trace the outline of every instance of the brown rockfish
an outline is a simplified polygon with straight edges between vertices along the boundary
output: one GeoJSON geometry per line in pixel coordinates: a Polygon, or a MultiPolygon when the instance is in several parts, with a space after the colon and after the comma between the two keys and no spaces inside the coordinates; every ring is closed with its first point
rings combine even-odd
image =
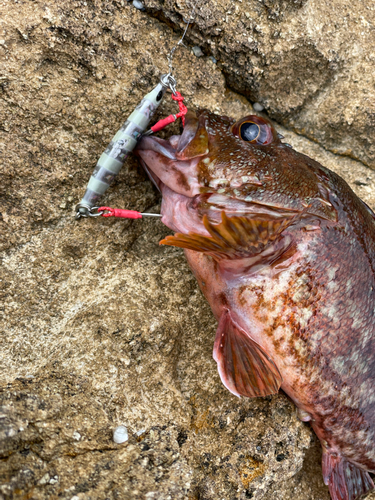
{"type": "Polygon", "coordinates": [[[255,397],[277,393],[280,388],[293,400],[303,421],[309,421],[320,440],[323,450],[323,475],[333,500],[353,500],[375,487],[368,472],[375,472],[375,215],[353,192],[343,179],[315,161],[283,144],[270,122],[253,114],[238,121],[204,111],[188,114],[183,134],[166,140],[145,136],[138,145],[138,154],[150,176],[162,193],[162,222],[177,233],[160,242],[184,248],[188,262],[218,321],[213,353],[222,382],[236,396],[255,397]]]}

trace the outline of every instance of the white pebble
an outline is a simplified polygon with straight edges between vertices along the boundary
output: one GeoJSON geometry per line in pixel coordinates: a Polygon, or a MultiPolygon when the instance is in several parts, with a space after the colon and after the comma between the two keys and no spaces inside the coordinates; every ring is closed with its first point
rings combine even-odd
{"type": "Polygon", "coordinates": [[[74,440],[79,441],[81,438],[81,436],[79,432],[78,431],[74,431],[73,434],[73,436],[72,436],[74,440]]]}
{"type": "Polygon", "coordinates": [[[256,102],[253,105],[253,109],[258,112],[260,112],[264,110],[264,105],[263,107],[260,103],[256,102]]]}
{"type": "Polygon", "coordinates": [[[202,57],[204,55],[202,49],[198,46],[194,46],[192,49],[193,52],[196,57],[202,57]]]}
{"type": "Polygon", "coordinates": [[[121,444],[127,441],[128,439],[128,432],[126,427],[121,425],[114,430],[113,435],[113,439],[116,444],[121,444]]]}
{"type": "Polygon", "coordinates": [[[140,10],[144,10],[144,6],[142,2],[139,0],[133,0],[133,6],[138,9],[140,10]]]}
{"type": "Polygon", "coordinates": [[[43,485],[47,484],[50,480],[50,477],[48,473],[47,473],[39,480],[38,484],[43,485]]]}

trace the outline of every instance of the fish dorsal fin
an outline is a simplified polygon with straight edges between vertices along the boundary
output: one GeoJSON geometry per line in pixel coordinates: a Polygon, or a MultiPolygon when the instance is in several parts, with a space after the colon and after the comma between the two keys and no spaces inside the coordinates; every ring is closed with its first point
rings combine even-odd
{"type": "Polygon", "coordinates": [[[214,347],[213,356],[218,365],[218,370],[222,381],[226,388],[235,395],[239,396],[254,397],[265,396],[277,393],[282,383],[282,377],[276,365],[263,349],[263,348],[250,338],[243,329],[236,324],[232,318],[229,310],[226,310],[221,317],[216,335],[214,347]]]}
{"type": "Polygon", "coordinates": [[[210,233],[210,237],[192,233],[186,235],[181,233],[177,233],[173,236],[168,236],[159,243],[207,253],[218,259],[230,259],[247,257],[261,253],[267,246],[270,243],[276,240],[285,229],[294,222],[295,217],[284,219],[258,220],[249,218],[242,216],[235,216],[229,217],[222,211],[222,222],[216,225],[210,223],[206,215],[203,218],[203,223],[206,229],[210,233]]]}

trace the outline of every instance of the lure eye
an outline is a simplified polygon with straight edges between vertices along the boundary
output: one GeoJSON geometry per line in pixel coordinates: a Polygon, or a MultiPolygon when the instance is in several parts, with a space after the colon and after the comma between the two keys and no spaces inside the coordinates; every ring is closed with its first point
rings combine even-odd
{"type": "Polygon", "coordinates": [[[276,140],[277,142],[277,134],[270,122],[260,117],[254,115],[250,115],[236,122],[232,127],[232,133],[244,141],[249,142],[254,144],[267,145],[276,140]]]}

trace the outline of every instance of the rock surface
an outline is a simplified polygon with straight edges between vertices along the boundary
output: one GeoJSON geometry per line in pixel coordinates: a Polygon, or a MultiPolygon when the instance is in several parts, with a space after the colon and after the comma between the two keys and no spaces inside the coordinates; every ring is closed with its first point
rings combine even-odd
{"type": "Polygon", "coordinates": [[[146,9],[151,13],[182,27],[183,17],[188,18],[193,3],[198,3],[193,31],[188,37],[194,45],[199,44],[207,55],[213,55],[218,61],[231,88],[262,104],[273,118],[335,152],[358,159],[375,169],[375,79],[374,72],[375,4],[370,0],[238,0],[212,0],[208,2],[171,0],[145,0],[146,9]]]}
{"type": "MultiPolygon", "coordinates": [[[[156,13],[156,3],[144,2],[149,12],[140,11],[124,1],[65,1],[59,2],[15,2],[0,5],[1,31],[0,46],[5,64],[0,78],[1,105],[0,149],[3,153],[0,230],[3,260],[1,270],[2,289],[0,429],[0,499],[200,499],[264,499],[329,500],[329,494],[321,479],[320,448],[308,426],[297,419],[294,407],[283,394],[263,399],[238,400],[222,387],[211,353],[216,323],[178,249],[157,246],[168,230],[155,220],[135,221],[91,220],[73,221],[74,208],[100,155],[119,126],[167,68],[166,55],[179,38],[164,22],[149,16],[156,13]],[[112,431],[120,425],[127,427],[129,438],[124,444],[114,444],[112,431]]],[[[225,80],[246,94],[249,83],[243,66],[231,67],[228,62],[235,52],[228,43],[227,60],[218,52],[212,52],[222,64],[180,48],[176,56],[179,87],[190,107],[204,107],[239,118],[253,111],[249,101],[227,89],[225,80]]],[[[375,208],[375,173],[358,162],[337,156],[278,125],[279,130],[293,146],[343,175],[368,204],[375,208]]],[[[159,197],[133,158],[129,160],[105,200],[108,205],[157,212],[159,197]]],[[[279,113],[254,79],[255,99],[289,125],[297,113],[314,128],[298,85],[310,93],[310,84],[298,80],[279,113]]],[[[262,18],[264,25],[289,22],[309,6],[309,2],[258,2],[260,11],[267,5],[278,19],[262,18]]],[[[205,31],[203,6],[191,39],[193,47],[205,31]]],[[[166,97],[158,113],[164,117],[177,109],[166,97]]],[[[166,1],[164,18],[180,24],[182,15],[174,14],[166,1]]],[[[322,104],[323,117],[320,131],[329,126],[327,106],[322,104]]],[[[276,88],[277,76],[270,71],[266,85],[276,88]]],[[[348,144],[357,142],[357,129],[353,126],[348,144]]],[[[346,127],[338,124],[338,142],[346,127]]],[[[317,76],[315,84],[320,90],[325,84],[317,76]]],[[[331,142],[315,137],[332,150],[331,142]]],[[[220,4],[212,2],[213,14],[220,4]]],[[[362,153],[370,157],[370,148],[362,153]]]]}

